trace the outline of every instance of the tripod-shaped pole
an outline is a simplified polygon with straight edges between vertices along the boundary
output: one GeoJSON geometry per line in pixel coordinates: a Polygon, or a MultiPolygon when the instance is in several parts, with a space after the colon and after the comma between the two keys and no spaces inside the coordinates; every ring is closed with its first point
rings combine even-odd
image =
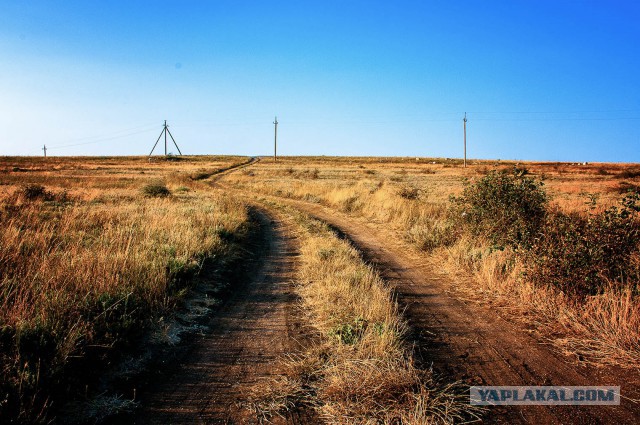
{"type": "Polygon", "coordinates": [[[164,134],[165,157],[166,156],[168,155],[167,148],[167,134],[169,135],[180,155],[182,155],[182,154],[176,142],[168,128],[168,126],[166,120],[164,122],[163,128],[150,153],[149,156],[151,156],[161,138],[164,134]]]}

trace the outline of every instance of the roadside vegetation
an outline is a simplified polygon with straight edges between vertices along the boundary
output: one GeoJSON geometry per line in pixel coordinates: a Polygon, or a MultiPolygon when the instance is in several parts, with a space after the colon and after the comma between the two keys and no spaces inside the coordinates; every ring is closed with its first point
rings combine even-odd
{"type": "Polygon", "coordinates": [[[441,159],[312,158],[308,159],[284,158],[276,165],[266,161],[244,172],[229,177],[228,181],[238,187],[270,195],[298,199],[321,204],[374,223],[385,234],[407,242],[433,262],[434,267],[456,277],[453,289],[466,299],[502,306],[504,311],[534,327],[542,338],[550,340],[561,350],[583,361],[634,368],[640,364],[640,323],[639,294],[640,246],[638,224],[637,167],[620,164],[580,164],[477,162],[464,169],[457,161],[441,159]]]}
{"type": "Polygon", "coordinates": [[[3,225],[0,229],[0,417],[3,423],[50,423],[65,402],[80,397],[90,397],[95,390],[94,385],[101,371],[139,343],[145,333],[158,326],[161,317],[171,313],[188,291],[192,276],[199,272],[204,262],[214,258],[218,267],[224,267],[240,250],[238,243],[247,231],[248,218],[245,206],[233,198],[209,190],[206,184],[189,177],[198,170],[222,167],[242,162],[243,158],[180,158],[176,161],[140,158],[49,158],[45,159],[3,158],[0,162],[0,219],[3,225]]]}
{"type": "Polygon", "coordinates": [[[514,173],[493,172],[466,185],[462,195],[454,199],[450,220],[457,223],[459,231],[458,241],[439,255],[453,264],[461,264],[487,289],[500,296],[509,297],[521,306],[521,311],[537,313],[536,318],[542,317],[542,334],[546,337],[560,331],[561,338],[555,340],[558,346],[583,360],[637,367],[640,357],[640,313],[638,307],[640,291],[640,195],[630,191],[621,198],[618,205],[599,209],[593,197],[582,212],[566,212],[550,204],[541,180],[525,176],[516,169],[514,173]]]}
{"type": "Polygon", "coordinates": [[[406,338],[407,329],[391,291],[371,266],[365,264],[358,251],[322,222],[294,210],[281,207],[297,222],[300,245],[300,265],[296,289],[302,301],[302,308],[307,322],[318,335],[314,344],[303,352],[292,355],[284,361],[285,374],[274,382],[268,381],[256,388],[256,411],[265,419],[302,404],[314,408],[320,417],[330,424],[430,424],[459,422],[473,417],[473,412],[468,405],[466,393],[457,393],[453,386],[436,382],[430,370],[415,364],[410,343],[406,338]]]}

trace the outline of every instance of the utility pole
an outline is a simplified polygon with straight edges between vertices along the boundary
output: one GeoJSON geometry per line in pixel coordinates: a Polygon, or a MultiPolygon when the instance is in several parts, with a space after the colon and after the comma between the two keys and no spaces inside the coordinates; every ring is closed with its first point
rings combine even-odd
{"type": "Polygon", "coordinates": [[[273,123],[274,125],[274,162],[277,162],[277,128],[278,124],[277,117],[276,115],[275,120],[273,123]]]}
{"type": "Polygon", "coordinates": [[[167,155],[167,124],[165,119],[164,122],[164,142],[165,150],[164,148],[165,154],[166,157],[167,155]]]}
{"type": "Polygon", "coordinates": [[[167,123],[166,119],[164,122],[163,129],[160,134],[155,143],[149,155],[150,156],[151,156],[161,138],[164,134],[164,148],[165,156],[169,155],[168,154],[168,145],[167,136],[168,134],[178,151],[180,155],[182,155],[181,151],[172,135],[172,134],[169,129],[167,123]]]}
{"type": "Polygon", "coordinates": [[[466,151],[466,128],[467,118],[467,114],[465,111],[465,115],[463,119],[464,138],[464,168],[466,168],[466,160],[467,156],[466,151]]]}
{"type": "Polygon", "coordinates": [[[42,149],[44,152],[44,156],[46,159],[47,155],[46,153],[47,149],[45,144],[42,149]]]}

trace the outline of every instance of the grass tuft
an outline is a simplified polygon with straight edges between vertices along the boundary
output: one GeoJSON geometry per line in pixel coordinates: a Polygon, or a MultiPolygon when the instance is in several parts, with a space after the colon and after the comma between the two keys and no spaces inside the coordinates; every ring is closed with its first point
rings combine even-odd
{"type": "Polygon", "coordinates": [[[145,196],[152,197],[166,197],[171,195],[171,193],[167,186],[162,184],[147,184],[142,188],[142,192],[145,196]]]}

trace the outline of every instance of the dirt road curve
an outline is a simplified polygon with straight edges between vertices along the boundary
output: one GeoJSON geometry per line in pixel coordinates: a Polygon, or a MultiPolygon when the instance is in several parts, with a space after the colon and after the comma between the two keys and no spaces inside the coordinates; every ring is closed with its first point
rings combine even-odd
{"type": "MultiPolygon", "coordinates": [[[[447,294],[451,282],[407,249],[384,238],[385,233],[338,212],[308,202],[278,199],[328,223],[353,242],[364,254],[365,258],[376,266],[386,280],[396,288],[399,301],[406,310],[406,316],[414,333],[413,337],[423,360],[432,364],[435,370],[447,379],[460,379],[475,385],[620,385],[623,397],[639,398],[640,379],[637,372],[616,370],[615,368],[589,369],[572,363],[538,341],[517,325],[509,323],[488,308],[473,303],[467,304],[447,294]]],[[[567,406],[543,407],[538,406],[493,408],[486,417],[485,423],[584,424],[640,424],[640,405],[624,399],[619,407],[584,406],[580,407],[567,406]]]]}
{"type": "MultiPolygon", "coordinates": [[[[285,226],[262,210],[255,213],[260,223],[262,237],[254,251],[264,253],[260,260],[248,266],[256,268],[255,279],[233,290],[234,294],[213,317],[210,324],[211,332],[196,341],[190,353],[159,387],[148,390],[141,400],[142,409],[132,421],[136,424],[243,424],[256,422],[252,412],[243,403],[246,399],[247,391],[256,381],[277,373],[276,360],[282,354],[298,348],[291,346],[296,339],[297,325],[294,320],[295,297],[290,287],[296,254],[295,244],[285,226]]],[[[308,421],[299,417],[292,417],[282,423],[299,423],[308,421]]]]}
{"type": "MultiPolygon", "coordinates": [[[[581,366],[562,356],[522,329],[522,325],[509,323],[489,308],[475,303],[466,303],[450,295],[451,280],[440,274],[421,257],[390,237],[389,232],[343,214],[312,203],[268,197],[288,204],[330,224],[362,251],[365,259],[375,265],[384,278],[394,286],[409,322],[420,359],[448,381],[460,380],[478,385],[621,385],[623,397],[640,399],[640,376],[637,371],[622,371],[615,368],[594,369],[581,366]]],[[[212,319],[212,332],[197,342],[191,354],[168,381],[142,399],[143,410],[135,419],[135,424],[251,423],[256,421],[242,403],[248,390],[257,380],[279,373],[273,362],[279,355],[298,348],[292,346],[300,331],[295,321],[295,297],[288,284],[295,270],[295,245],[292,240],[292,232],[271,214],[264,211],[258,214],[264,234],[257,249],[265,251],[264,260],[255,265],[257,272],[255,279],[237,290],[234,295],[212,319]]],[[[486,423],[583,424],[640,424],[640,406],[624,398],[620,407],[581,407],[561,406],[552,408],[539,406],[492,408],[484,418],[486,423]]],[[[286,419],[287,423],[318,424],[318,419],[299,415],[286,419]]],[[[225,190],[234,190],[223,185],[223,172],[211,183],[225,190]]],[[[236,191],[238,195],[254,200],[264,196],[236,191]]]]}

